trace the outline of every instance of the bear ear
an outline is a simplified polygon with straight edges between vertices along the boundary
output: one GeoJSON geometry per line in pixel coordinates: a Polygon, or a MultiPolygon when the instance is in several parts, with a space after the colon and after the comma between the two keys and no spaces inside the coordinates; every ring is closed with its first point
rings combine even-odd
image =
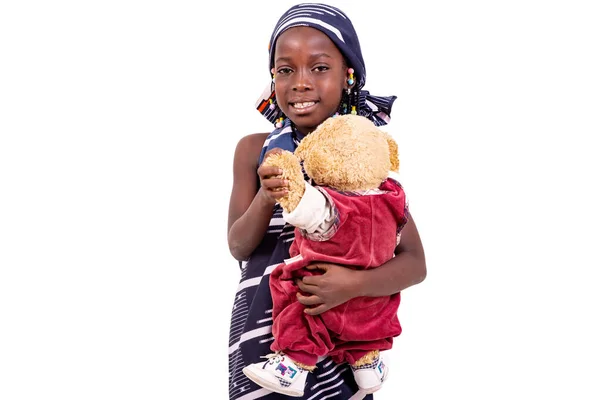
{"type": "Polygon", "coordinates": [[[398,173],[399,171],[399,163],[398,146],[394,139],[388,134],[387,136],[386,134],[386,139],[388,143],[389,150],[390,160],[391,165],[390,170],[398,173]]]}

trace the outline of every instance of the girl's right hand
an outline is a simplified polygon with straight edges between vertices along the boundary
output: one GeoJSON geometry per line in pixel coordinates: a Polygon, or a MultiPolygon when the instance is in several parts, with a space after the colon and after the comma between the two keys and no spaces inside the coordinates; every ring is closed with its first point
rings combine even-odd
{"type": "Polygon", "coordinates": [[[259,195],[262,195],[268,201],[270,205],[274,205],[279,199],[288,194],[289,182],[281,177],[283,171],[278,167],[264,165],[264,161],[271,155],[274,154],[281,153],[282,149],[276,148],[266,152],[263,162],[257,171],[260,181],[260,186],[259,195]]]}

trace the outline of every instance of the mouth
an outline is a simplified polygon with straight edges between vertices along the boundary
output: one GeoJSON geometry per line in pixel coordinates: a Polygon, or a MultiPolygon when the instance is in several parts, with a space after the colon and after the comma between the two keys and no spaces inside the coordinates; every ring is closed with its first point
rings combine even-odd
{"type": "Polygon", "coordinates": [[[309,112],[315,107],[318,102],[316,101],[305,101],[303,102],[296,102],[290,103],[290,105],[295,112],[299,114],[304,114],[309,112]]]}

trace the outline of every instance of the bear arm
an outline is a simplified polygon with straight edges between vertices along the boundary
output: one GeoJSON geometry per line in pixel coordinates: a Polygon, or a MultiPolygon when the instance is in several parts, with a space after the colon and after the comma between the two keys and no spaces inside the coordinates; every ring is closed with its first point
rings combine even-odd
{"type": "Polygon", "coordinates": [[[284,220],[302,231],[303,235],[312,240],[323,241],[328,239],[329,233],[335,231],[334,226],[337,220],[337,211],[330,197],[326,196],[323,192],[305,182],[305,191],[296,208],[291,213],[284,210],[283,215],[284,220]]]}
{"type": "Polygon", "coordinates": [[[302,168],[298,159],[293,153],[285,150],[279,153],[275,153],[268,156],[263,163],[265,165],[278,167],[284,172],[279,176],[279,178],[288,180],[289,184],[288,189],[288,194],[278,199],[278,202],[286,212],[291,212],[296,208],[304,193],[305,188],[304,183],[304,176],[302,172],[302,168]]]}

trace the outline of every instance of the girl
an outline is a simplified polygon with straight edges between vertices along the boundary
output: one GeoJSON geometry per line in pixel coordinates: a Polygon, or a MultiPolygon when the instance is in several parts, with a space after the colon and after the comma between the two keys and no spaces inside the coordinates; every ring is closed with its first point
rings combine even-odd
{"type": "MultiPolygon", "coordinates": [[[[259,102],[258,109],[278,127],[271,133],[249,135],[239,141],[234,158],[234,178],[229,210],[228,241],[231,254],[240,261],[242,276],[233,308],[230,337],[230,399],[284,398],[259,387],[244,376],[242,369],[268,352],[271,343],[272,303],[269,288],[269,273],[288,256],[295,227],[283,224],[282,211],[275,201],[286,193],[286,182],[276,178],[280,172],[274,167],[261,166],[262,160],[272,152],[281,148],[293,151],[300,141],[326,119],[336,113],[356,113],[371,119],[377,126],[388,122],[394,97],[376,97],[361,89],[365,85],[366,73],[357,35],[348,17],[337,8],[320,4],[302,4],[293,7],[282,15],[270,39],[270,63],[274,85],[259,102]]],[[[409,216],[394,258],[377,269],[358,271],[331,264],[313,264],[306,268],[323,272],[308,281],[297,281],[298,289],[306,295],[298,295],[298,301],[307,307],[308,315],[318,315],[357,296],[389,296],[422,281],[426,274],[424,253],[414,220],[409,216]]],[[[344,364],[335,365],[331,359],[327,358],[319,362],[314,373],[308,374],[302,398],[347,400],[358,391],[351,368],[344,364]]]]}

